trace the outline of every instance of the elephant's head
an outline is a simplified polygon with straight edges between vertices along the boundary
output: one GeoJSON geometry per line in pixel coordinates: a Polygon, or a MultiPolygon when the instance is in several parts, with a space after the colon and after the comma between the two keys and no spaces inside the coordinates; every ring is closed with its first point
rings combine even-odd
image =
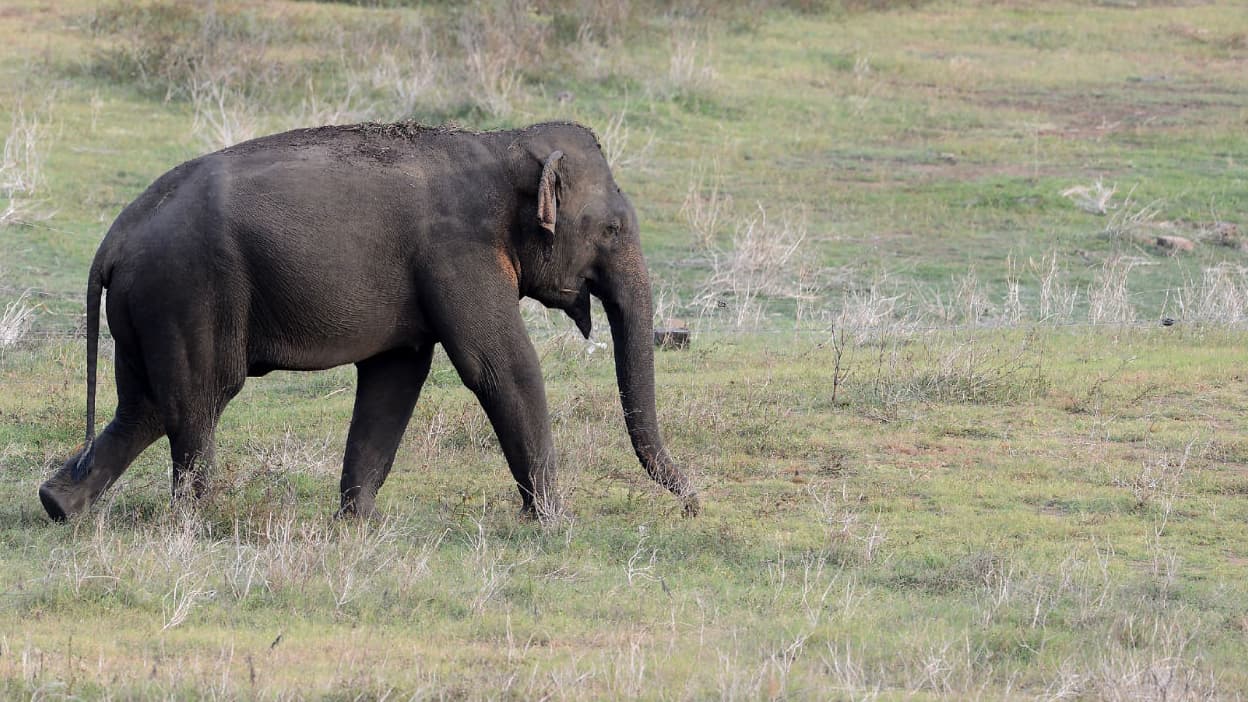
{"type": "Polygon", "coordinates": [[[698,502],[695,490],[664,448],[657,422],[655,400],[651,288],[642,252],[638,222],[632,205],[616,183],[596,137],[587,128],[572,124],[547,124],[524,130],[510,147],[514,158],[526,165],[515,168],[521,200],[515,233],[521,266],[521,294],[535,298],[548,307],[565,310],[587,338],[591,332],[590,294],[601,300],[612,332],[618,385],[626,423],[637,457],[654,480],[685,500],[686,513],[697,513],[698,502]]]}

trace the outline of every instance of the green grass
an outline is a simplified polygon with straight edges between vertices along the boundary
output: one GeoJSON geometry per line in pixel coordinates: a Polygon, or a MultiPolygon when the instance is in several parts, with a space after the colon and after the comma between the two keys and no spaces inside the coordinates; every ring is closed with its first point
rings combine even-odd
{"type": "MultiPolygon", "coordinates": [[[[6,465],[16,467],[2,508],[6,551],[6,676],[12,689],[148,695],[189,695],[215,684],[228,696],[301,694],[596,697],[900,695],[1038,695],[1067,684],[1089,696],[1241,691],[1244,648],[1248,440],[1238,419],[1245,409],[1239,334],[1162,330],[1058,333],[1030,339],[992,332],[910,338],[911,361],[888,362],[890,384],[914,384],[900,399],[876,392],[874,348],[855,349],[838,402],[830,401],[830,347],[795,338],[782,346],[731,337],[704,339],[701,351],[660,354],[661,404],[669,436],[704,485],[706,513],[689,521],[641,475],[618,428],[609,359],[547,356],[552,409],[575,521],[547,530],[516,519],[514,494],[483,418],[466,391],[448,382],[428,389],[381,502],[386,520],[362,526],[329,520],[348,397],[332,390],[350,384],[347,374],[281,375],[252,383],[225,418],[218,489],[195,515],[168,512],[164,456],[147,454],[127,475],[107,506],[67,527],[48,527],[33,496],[42,471],[76,436],[77,385],[57,387],[54,373],[33,397],[6,396],[1,412],[29,420],[8,429],[6,465]],[[930,356],[985,354],[974,370],[990,374],[998,347],[1014,364],[1040,368],[1038,380],[1008,375],[999,394],[951,398],[922,384],[930,356]],[[166,629],[185,600],[185,619],[166,629]]],[[[23,373],[41,354],[4,369],[23,373]]]]}
{"type": "MultiPolygon", "coordinates": [[[[0,227],[0,309],[34,309],[27,336],[0,355],[0,689],[5,697],[441,699],[1239,698],[1248,694],[1248,429],[1248,379],[1243,368],[1247,252],[1237,245],[1247,231],[1243,11],[1232,3],[776,3],[769,8],[667,9],[656,3],[544,3],[549,12],[510,12],[510,4],[217,3],[213,21],[175,1],[142,11],[109,4],[17,2],[0,14],[0,126],[37,123],[38,187],[0,194],[21,215],[0,227]],[[224,417],[212,493],[195,512],[169,510],[167,443],[146,451],[97,509],[64,527],[47,523],[34,491],[82,437],[82,287],[90,257],[112,217],[162,171],[215,146],[210,114],[194,99],[207,75],[223,88],[229,129],[260,132],[327,120],[421,118],[485,129],[563,117],[594,125],[617,158],[616,175],[638,208],[661,317],[683,317],[696,328],[691,350],[658,354],[659,415],[670,447],[702,486],[705,513],[692,520],[637,467],[620,419],[609,352],[586,354],[561,316],[528,314],[543,364],[572,520],[546,529],[518,518],[516,492],[482,411],[440,355],[379,503],[386,517],[365,525],[331,520],[355,377],[349,369],[252,379],[224,417]],[[1106,217],[1080,211],[1061,191],[1100,180],[1118,188],[1106,217]],[[699,233],[686,215],[694,199],[719,206],[717,226],[699,233]],[[1169,257],[1151,243],[1162,232],[1194,239],[1196,251],[1169,257]],[[403,97],[391,83],[426,66],[431,87],[403,97]],[[470,53],[492,68],[473,73],[470,53]],[[373,76],[389,60],[400,72],[373,76]]],[[[101,367],[101,415],[113,408],[111,357],[101,367]]]]}

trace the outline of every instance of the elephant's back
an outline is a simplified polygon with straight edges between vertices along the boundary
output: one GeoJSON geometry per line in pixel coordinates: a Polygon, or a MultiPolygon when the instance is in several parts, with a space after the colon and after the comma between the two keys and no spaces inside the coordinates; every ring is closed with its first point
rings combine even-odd
{"type": "Polygon", "coordinates": [[[163,175],[119,217],[100,251],[112,261],[110,272],[134,305],[176,298],[183,305],[198,297],[213,308],[222,335],[245,335],[250,359],[260,368],[326,368],[429,335],[422,313],[422,296],[437,262],[454,267],[485,255],[500,224],[491,220],[478,204],[502,199],[503,175],[473,141],[448,134],[402,144],[384,134],[322,129],[276,134],[188,161],[163,175]]]}

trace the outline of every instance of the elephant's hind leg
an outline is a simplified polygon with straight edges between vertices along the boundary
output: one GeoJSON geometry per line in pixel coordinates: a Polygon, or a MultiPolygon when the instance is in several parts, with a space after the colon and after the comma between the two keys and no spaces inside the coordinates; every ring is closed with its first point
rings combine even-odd
{"type": "Polygon", "coordinates": [[[345,451],[343,472],[340,485],[341,501],[339,516],[371,516],[374,512],[375,498],[392,467],[397,450],[430,368],[433,346],[429,345],[416,350],[394,350],[357,363],[358,381],[356,399],[345,451]]]}
{"type": "Polygon", "coordinates": [[[118,406],[114,417],[90,446],[68,460],[63,467],[40,487],[39,495],[44,508],[53,519],[60,521],[85,509],[116,481],[138,455],[165,432],[156,408],[147,395],[138,374],[131,369],[120,349],[115,372],[118,395],[118,406]],[[74,480],[75,468],[81,459],[83,463],[80,480],[74,480]]]}
{"type": "Polygon", "coordinates": [[[226,405],[243,386],[243,377],[220,381],[212,390],[192,391],[189,387],[181,394],[175,409],[165,411],[166,428],[169,436],[172,462],[172,496],[175,502],[182,496],[198,499],[207,491],[207,477],[215,462],[216,427],[226,405]]]}
{"type": "Polygon", "coordinates": [[[195,325],[187,323],[187,330],[175,328],[168,334],[169,344],[158,350],[149,350],[146,360],[164,428],[169,438],[172,464],[172,497],[175,502],[182,497],[200,498],[205,493],[208,475],[215,461],[215,434],[219,418],[230,400],[241,390],[246,379],[245,355],[237,339],[190,331],[195,325]]]}

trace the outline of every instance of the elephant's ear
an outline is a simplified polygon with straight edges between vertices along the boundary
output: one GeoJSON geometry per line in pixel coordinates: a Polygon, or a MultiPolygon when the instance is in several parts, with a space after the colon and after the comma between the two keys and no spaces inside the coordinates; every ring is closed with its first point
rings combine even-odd
{"type": "Polygon", "coordinates": [[[557,202],[556,191],[558,182],[557,169],[560,161],[563,156],[563,151],[555,150],[544,161],[538,192],[538,216],[539,224],[553,236],[554,235],[557,216],[557,202]]]}

